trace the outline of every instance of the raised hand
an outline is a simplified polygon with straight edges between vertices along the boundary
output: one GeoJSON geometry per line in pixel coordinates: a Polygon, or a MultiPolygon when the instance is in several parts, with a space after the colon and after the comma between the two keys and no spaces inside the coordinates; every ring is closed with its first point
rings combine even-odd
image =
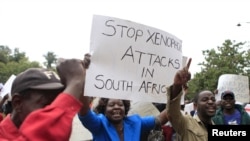
{"type": "Polygon", "coordinates": [[[188,61],[187,65],[182,69],[177,72],[174,78],[174,85],[180,85],[184,87],[185,88],[187,88],[187,83],[191,78],[191,74],[188,70],[190,66],[192,58],[191,60],[191,57],[188,61]]]}
{"type": "Polygon", "coordinates": [[[189,88],[187,87],[187,83],[191,78],[191,74],[188,70],[190,66],[192,58],[191,60],[191,57],[188,61],[187,65],[182,69],[180,70],[175,74],[173,86],[171,90],[171,94],[170,98],[172,99],[176,97],[182,90],[183,88],[185,89],[189,88]]]}
{"type": "Polygon", "coordinates": [[[87,52],[84,56],[83,64],[84,68],[88,69],[91,62],[90,57],[92,56],[88,53],[87,52]]]}
{"type": "Polygon", "coordinates": [[[83,94],[85,82],[86,71],[86,67],[88,67],[90,61],[84,62],[83,60],[77,59],[60,59],[56,68],[59,75],[61,79],[61,81],[65,86],[64,93],[67,93],[79,99],[83,94]]]}

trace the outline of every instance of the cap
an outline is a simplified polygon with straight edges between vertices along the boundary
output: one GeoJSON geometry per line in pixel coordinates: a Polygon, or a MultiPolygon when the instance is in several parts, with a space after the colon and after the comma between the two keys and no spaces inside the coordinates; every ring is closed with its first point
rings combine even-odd
{"type": "Polygon", "coordinates": [[[51,71],[47,69],[41,68],[30,68],[26,70],[17,75],[12,84],[11,93],[12,94],[21,92],[28,89],[48,90],[57,90],[65,88],[63,87],[65,86],[61,83],[60,78],[54,71],[51,71]]]}
{"type": "Polygon", "coordinates": [[[223,92],[222,91],[221,98],[222,99],[225,97],[223,96],[230,95],[233,97],[234,100],[235,96],[234,93],[231,91],[228,90],[223,92]]]}

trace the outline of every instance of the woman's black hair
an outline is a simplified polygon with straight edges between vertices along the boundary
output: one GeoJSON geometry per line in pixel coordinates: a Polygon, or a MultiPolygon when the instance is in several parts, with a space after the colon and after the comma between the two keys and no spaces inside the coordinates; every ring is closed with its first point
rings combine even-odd
{"type": "MultiPolygon", "coordinates": [[[[96,113],[100,113],[105,114],[107,104],[109,100],[109,98],[100,98],[98,104],[95,108],[94,110],[96,113]]],[[[123,103],[125,108],[125,115],[127,115],[129,110],[130,110],[130,101],[128,100],[122,100],[123,103]]]]}

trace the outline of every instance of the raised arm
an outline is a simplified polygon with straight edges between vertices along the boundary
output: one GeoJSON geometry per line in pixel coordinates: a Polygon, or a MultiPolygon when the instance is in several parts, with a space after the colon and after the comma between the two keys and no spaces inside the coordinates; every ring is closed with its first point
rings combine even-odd
{"type": "Polygon", "coordinates": [[[156,121],[156,129],[161,129],[161,126],[167,123],[168,121],[167,111],[165,108],[156,118],[155,123],[156,121]]]}
{"type": "Polygon", "coordinates": [[[57,70],[62,82],[65,86],[64,92],[73,96],[77,99],[80,99],[82,95],[83,95],[85,82],[86,70],[89,66],[90,65],[90,61],[88,56],[87,54],[84,60],[74,59],[59,59],[59,63],[57,67],[57,70]]]}
{"type": "Polygon", "coordinates": [[[172,85],[168,88],[167,89],[167,106],[166,104],[167,114],[168,118],[176,132],[179,133],[183,133],[186,127],[186,122],[184,117],[182,113],[181,112],[181,107],[180,103],[181,97],[183,93],[183,88],[187,88],[187,83],[190,79],[191,78],[191,74],[188,71],[191,61],[191,59],[189,59],[187,66],[177,72],[174,78],[174,81],[172,85]]]}
{"type": "Polygon", "coordinates": [[[190,58],[188,61],[187,65],[181,70],[180,70],[176,73],[174,78],[174,82],[171,88],[171,93],[170,97],[171,101],[173,99],[181,93],[182,89],[183,88],[187,88],[187,82],[191,79],[191,75],[189,71],[188,72],[191,62],[192,59],[190,58]]]}
{"type": "MultiPolygon", "coordinates": [[[[81,95],[80,100],[84,105],[82,107],[79,112],[79,116],[80,114],[81,116],[85,115],[90,108],[89,109],[90,101],[89,97],[85,96],[83,95],[85,94],[81,95]]],[[[91,55],[89,54],[85,54],[84,59],[85,64],[89,64],[86,66],[89,67],[91,61],[90,57],[91,59],[91,55]]]]}

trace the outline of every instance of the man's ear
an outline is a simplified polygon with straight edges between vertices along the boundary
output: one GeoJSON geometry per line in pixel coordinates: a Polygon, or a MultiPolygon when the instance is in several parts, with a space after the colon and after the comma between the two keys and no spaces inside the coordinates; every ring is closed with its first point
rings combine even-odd
{"type": "Polygon", "coordinates": [[[21,96],[17,93],[12,96],[12,101],[11,99],[12,103],[12,109],[14,110],[15,108],[16,111],[20,111],[21,109],[20,108],[22,104],[22,96],[21,96]]]}

